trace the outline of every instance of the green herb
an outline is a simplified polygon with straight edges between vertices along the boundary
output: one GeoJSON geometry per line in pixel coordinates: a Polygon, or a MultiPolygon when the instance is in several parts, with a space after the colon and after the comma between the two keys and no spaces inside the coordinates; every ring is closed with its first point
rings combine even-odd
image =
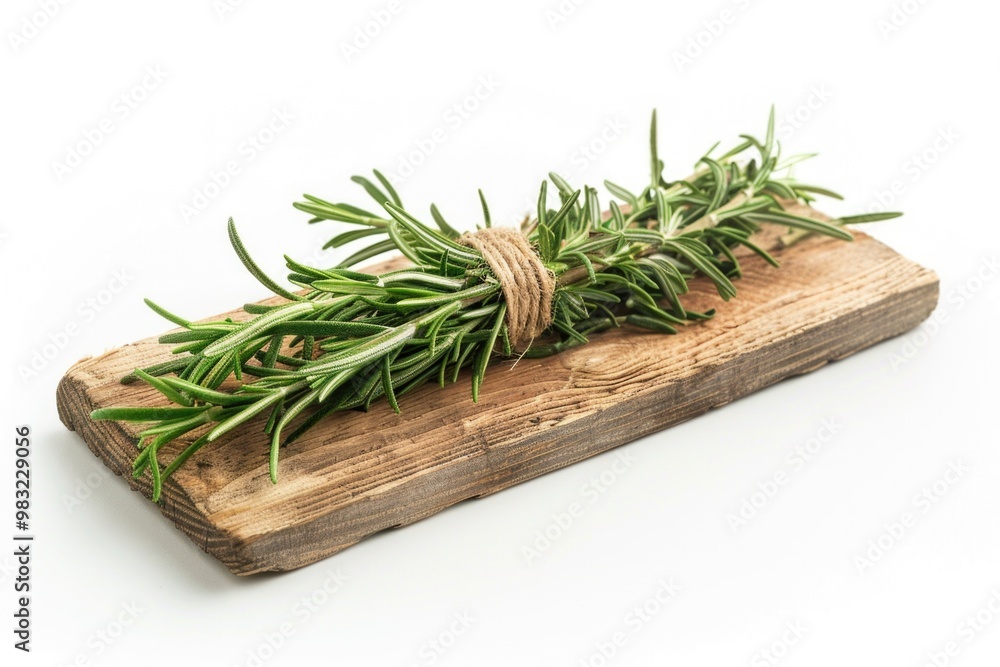
{"type": "MultiPolygon", "coordinates": [[[[497,357],[550,355],[587,342],[596,333],[625,324],[667,334],[715,313],[687,311],[682,298],[694,276],[707,276],[724,301],[734,297],[741,268],[733,249],[742,245],[777,267],[775,259],[749,239],[766,222],[789,228],[788,242],[812,232],[850,241],[842,223],[886,219],[899,214],[882,214],[823,222],[787,213],[788,202],[810,203],[816,194],[838,196],[828,190],[799,183],[783,171],[808,155],[781,160],[772,111],[764,141],[748,136],[732,149],[716,157],[706,154],[688,179],[667,181],[657,152],[655,112],[651,127],[650,183],[635,193],[607,180],[605,186],[615,199],[604,214],[595,188],[575,189],[554,172],[541,184],[536,218],[526,221],[522,230],[555,282],[549,328],[521,350],[511,338],[503,287],[480,252],[459,240],[459,234],[432,205],[430,227],[407,211],[389,181],[375,170],[375,182],[357,175],[353,178],[379,205],[378,213],[309,196],[294,206],[312,216],[311,222],[333,220],[354,226],[331,239],[326,247],[338,247],[363,238],[375,242],[330,269],[307,266],[286,257],[290,282],[303,290],[292,292],[265,275],[247,253],[230,219],[228,235],[245,267],[286,304],[245,306],[248,321],[189,322],[148,301],[151,308],[184,330],[164,335],[160,341],[174,346],[175,360],[129,374],[122,382],[144,381],[159,391],[173,406],[150,408],[117,407],[93,411],[91,418],[149,423],[140,434],[133,475],[151,474],[154,500],[159,499],[164,481],[197,450],[250,420],[260,419],[270,437],[270,478],[277,481],[279,450],[332,412],[367,407],[383,398],[398,413],[401,397],[432,378],[442,385],[457,381],[461,368],[472,368],[472,399],[477,401],[490,361],[497,357]],[[414,266],[373,277],[350,268],[389,250],[404,254],[414,266]],[[160,450],[181,437],[192,440],[164,466],[160,450]]],[[[485,228],[491,225],[488,203],[480,191],[485,228]]]]}

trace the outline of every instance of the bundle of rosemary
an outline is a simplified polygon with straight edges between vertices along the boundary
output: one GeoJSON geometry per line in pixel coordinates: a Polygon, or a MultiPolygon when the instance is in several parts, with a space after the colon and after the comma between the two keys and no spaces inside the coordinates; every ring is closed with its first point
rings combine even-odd
{"type": "Polygon", "coordinates": [[[151,474],[154,501],[160,498],[163,482],[200,448],[259,415],[270,438],[270,477],[276,482],[279,450],[333,411],[362,408],[382,399],[399,412],[398,398],[434,377],[442,385],[457,381],[461,369],[471,367],[472,400],[476,401],[491,359],[516,355],[545,356],[588,342],[589,335],[626,324],[668,334],[715,313],[686,310],[682,298],[694,276],[708,277],[724,301],[734,297],[741,268],[734,249],[742,245],[776,267],[778,262],[750,239],[763,222],[784,225],[799,234],[816,233],[852,240],[842,225],[890,218],[899,214],[853,216],[826,223],[788,213],[782,203],[813,201],[814,195],[839,196],[829,190],[797,182],[786,172],[808,155],[781,159],[772,112],[764,141],[745,135],[736,147],[714,158],[714,147],[697,162],[697,172],[682,180],[666,181],[657,151],[655,111],[651,127],[650,181],[637,194],[606,180],[605,185],[615,199],[604,214],[595,188],[575,189],[554,172],[540,186],[536,217],[527,219],[521,232],[492,226],[489,207],[480,191],[484,221],[475,233],[459,234],[432,205],[433,228],[408,213],[390,182],[375,170],[377,184],[361,176],[353,177],[384,211],[379,213],[306,195],[295,207],[313,216],[310,222],[333,220],[356,226],[332,238],[326,247],[339,247],[360,239],[384,237],[329,269],[307,266],[286,257],[290,282],[303,289],[294,293],[267,277],[251,259],[230,220],[229,233],[233,247],[247,269],[285,302],[278,305],[246,304],[247,321],[190,322],[147,300],[152,309],[183,329],[160,337],[161,343],[175,345],[173,360],[131,373],[122,382],[144,381],[159,391],[172,405],[161,407],[115,407],[93,411],[92,419],[151,423],[139,436],[133,475],[151,474]],[[413,266],[379,275],[356,272],[350,267],[388,251],[403,253],[413,266]],[[194,439],[162,468],[160,450],[184,435],[194,439]],[[550,186],[558,197],[559,205],[550,208],[550,186]]]}

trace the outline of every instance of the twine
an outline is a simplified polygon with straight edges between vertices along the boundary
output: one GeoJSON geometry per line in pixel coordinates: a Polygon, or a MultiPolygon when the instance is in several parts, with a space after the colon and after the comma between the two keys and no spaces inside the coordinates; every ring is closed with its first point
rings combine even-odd
{"type": "Polygon", "coordinates": [[[552,320],[552,301],[556,283],[554,277],[544,266],[537,253],[522,234],[510,228],[491,227],[464,234],[458,239],[459,243],[473,248],[482,254],[487,264],[500,284],[506,304],[506,323],[512,345],[516,348],[526,347],[549,326],[552,320]]]}

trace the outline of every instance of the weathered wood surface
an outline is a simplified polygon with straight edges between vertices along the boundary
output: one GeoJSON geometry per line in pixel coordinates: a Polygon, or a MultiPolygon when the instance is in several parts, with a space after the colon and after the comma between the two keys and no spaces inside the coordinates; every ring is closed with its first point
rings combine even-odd
{"type": "MultiPolygon", "coordinates": [[[[626,328],[595,335],[591,343],[550,358],[499,362],[490,368],[478,404],[471,402],[468,376],[443,390],[432,383],[401,399],[402,415],[379,403],[369,413],[351,412],[333,415],[282,452],[277,486],[268,481],[268,440],[256,421],[201,450],[165,484],[161,510],[185,533],[237,575],[294,569],[325,558],[379,531],[412,523],[465,499],[487,495],[686,420],[793,375],[804,373],[915,327],[934,310],[939,292],[936,275],[860,232],[853,244],[815,237],[775,252],[783,267],[775,270],[756,257],[747,257],[738,299],[723,305],[707,281],[696,281],[687,303],[693,309],[720,308],[715,319],[689,326],[673,337],[626,328]]],[[[170,349],[150,338],[77,363],[66,373],[57,390],[62,422],[82,436],[93,452],[140,493],[150,497],[148,476],[135,481],[130,475],[138,428],[132,425],[89,421],[88,414],[98,406],[160,404],[159,394],[140,384],[122,386],[117,380],[132,369],[163,361],[170,349]]]]}

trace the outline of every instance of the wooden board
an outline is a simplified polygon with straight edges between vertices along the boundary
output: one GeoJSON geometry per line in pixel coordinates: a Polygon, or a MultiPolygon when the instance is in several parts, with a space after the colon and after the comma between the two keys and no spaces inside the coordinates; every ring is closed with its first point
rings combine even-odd
{"type": "MultiPolygon", "coordinates": [[[[401,399],[401,416],[381,403],[368,413],[352,412],[333,415],[282,452],[277,486],[268,481],[268,441],[256,421],[201,450],[165,484],[161,511],[201,547],[238,575],[288,570],[323,559],[379,531],[412,523],[463,500],[484,496],[686,420],[786,378],[812,370],[916,326],[934,310],[939,292],[937,275],[860,232],[853,243],[813,237],[775,253],[784,266],[776,270],[755,257],[747,257],[737,299],[724,305],[706,281],[696,281],[687,302],[690,309],[720,308],[715,319],[685,328],[673,336],[625,328],[595,335],[591,343],[546,359],[496,362],[489,370],[478,405],[471,402],[468,375],[443,390],[433,383],[401,399]]],[[[117,380],[131,370],[165,360],[170,349],[150,338],[76,363],[57,388],[60,418],[112,469],[148,498],[151,491],[148,476],[135,481],[129,473],[136,451],[133,425],[88,420],[92,409],[113,405],[161,404],[158,394],[141,384],[122,386],[117,380]]],[[[761,240],[775,249],[775,233],[761,240]]]]}

